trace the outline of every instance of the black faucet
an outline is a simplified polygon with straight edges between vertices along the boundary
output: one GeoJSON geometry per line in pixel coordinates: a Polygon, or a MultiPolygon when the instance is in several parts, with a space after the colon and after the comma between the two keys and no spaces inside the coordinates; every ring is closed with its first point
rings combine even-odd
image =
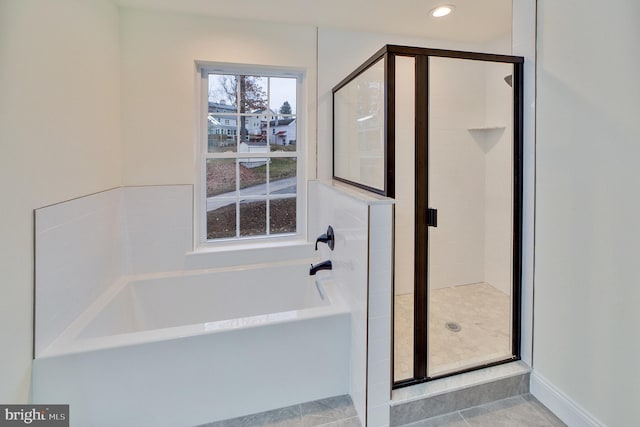
{"type": "Polygon", "coordinates": [[[317,252],[318,248],[318,243],[321,242],[326,243],[331,250],[334,250],[335,244],[335,237],[333,228],[329,224],[326,234],[323,234],[317,238],[315,245],[315,249],[317,252]]]}
{"type": "Polygon", "coordinates": [[[309,275],[315,275],[317,271],[322,270],[332,270],[332,262],[329,260],[327,260],[322,262],[315,265],[312,264],[309,273],[309,275]]]}

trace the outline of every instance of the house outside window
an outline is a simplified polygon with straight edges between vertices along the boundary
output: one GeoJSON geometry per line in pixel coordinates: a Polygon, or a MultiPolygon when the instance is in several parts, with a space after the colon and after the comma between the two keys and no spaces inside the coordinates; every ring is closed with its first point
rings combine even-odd
{"type": "Polygon", "coordinates": [[[207,102],[206,112],[207,130],[206,143],[202,144],[201,157],[202,166],[200,179],[203,189],[200,193],[204,199],[200,235],[203,242],[221,243],[238,240],[261,238],[295,238],[301,234],[301,223],[299,190],[303,165],[296,127],[283,128],[280,123],[294,123],[301,119],[295,107],[298,99],[298,89],[301,85],[301,76],[252,73],[219,72],[216,66],[216,72],[202,72],[207,102]],[[293,108],[284,110],[287,114],[278,113],[285,102],[293,108]],[[275,133],[284,132],[281,138],[275,133]]]}

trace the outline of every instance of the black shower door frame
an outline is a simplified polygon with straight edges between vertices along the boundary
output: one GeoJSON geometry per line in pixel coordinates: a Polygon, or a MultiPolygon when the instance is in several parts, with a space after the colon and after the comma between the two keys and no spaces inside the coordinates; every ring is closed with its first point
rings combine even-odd
{"type": "MultiPolygon", "coordinates": [[[[523,57],[471,52],[390,45],[386,45],[373,55],[352,73],[332,89],[334,94],[378,61],[383,60],[385,72],[384,93],[384,189],[371,188],[335,175],[335,166],[332,178],[391,198],[395,197],[395,124],[396,105],[395,70],[396,56],[415,58],[415,182],[414,301],[414,337],[413,378],[393,382],[393,369],[392,374],[393,388],[398,388],[505,363],[520,359],[521,347],[522,224],[523,164],[523,57]],[[512,266],[513,270],[512,297],[512,356],[503,360],[487,363],[441,375],[429,377],[427,369],[428,351],[428,194],[429,128],[429,57],[449,58],[513,64],[513,231],[512,266]]],[[[392,326],[391,366],[393,367],[393,330],[392,326]]]]}
{"type": "MultiPolygon", "coordinates": [[[[395,56],[409,56],[415,59],[415,74],[416,78],[415,97],[416,126],[415,143],[415,237],[414,248],[415,252],[414,273],[414,343],[413,378],[394,382],[394,389],[505,363],[520,359],[521,345],[521,302],[522,246],[523,132],[523,71],[524,57],[445,50],[396,46],[388,45],[383,50],[390,63],[395,64],[395,56]],[[482,364],[437,376],[428,376],[427,364],[428,358],[428,229],[429,225],[428,210],[429,119],[429,57],[449,58],[513,64],[513,231],[513,247],[512,260],[513,264],[512,303],[512,356],[503,360],[482,364]]],[[[388,98],[392,104],[395,99],[395,84],[388,82],[388,98]]],[[[388,125],[395,123],[395,117],[389,117],[388,125]]],[[[394,130],[387,135],[393,139],[395,135],[394,130]]],[[[396,147],[393,140],[388,146],[396,147]]],[[[395,105],[388,110],[395,111],[395,105]]]]}

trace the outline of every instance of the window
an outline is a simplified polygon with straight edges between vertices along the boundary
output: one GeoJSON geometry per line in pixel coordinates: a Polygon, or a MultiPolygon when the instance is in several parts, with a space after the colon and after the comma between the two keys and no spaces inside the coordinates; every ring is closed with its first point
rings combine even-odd
{"type": "Polygon", "coordinates": [[[201,153],[202,169],[203,201],[202,240],[215,242],[253,238],[287,238],[300,234],[300,200],[299,193],[302,159],[298,144],[297,127],[293,126],[293,134],[283,138],[275,133],[275,126],[285,121],[294,123],[300,119],[296,111],[298,89],[301,77],[296,76],[232,73],[222,73],[217,68],[215,73],[203,70],[203,81],[206,91],[207,107],[204,119],[207,123],[208,134],[201,153]]]}

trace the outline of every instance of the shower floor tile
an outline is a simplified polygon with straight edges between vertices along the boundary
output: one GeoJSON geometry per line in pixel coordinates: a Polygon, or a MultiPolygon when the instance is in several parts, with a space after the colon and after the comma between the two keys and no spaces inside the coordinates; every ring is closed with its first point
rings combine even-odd
{"type": "MultiPolygon", "coordinates": [[[[484,363],[501,360],[511,356],[511,297],[485,282],[466,285],[431,290],[429,312],[429,376],[440,375],[484,363]],[[461,328],[457,333],[447,328],[448,322],[454,322],[461,328]]],[[[413,293],[395,296],[394,329],[394,377],[396,381],[412,377],[413,363],[413,293]]]]}

